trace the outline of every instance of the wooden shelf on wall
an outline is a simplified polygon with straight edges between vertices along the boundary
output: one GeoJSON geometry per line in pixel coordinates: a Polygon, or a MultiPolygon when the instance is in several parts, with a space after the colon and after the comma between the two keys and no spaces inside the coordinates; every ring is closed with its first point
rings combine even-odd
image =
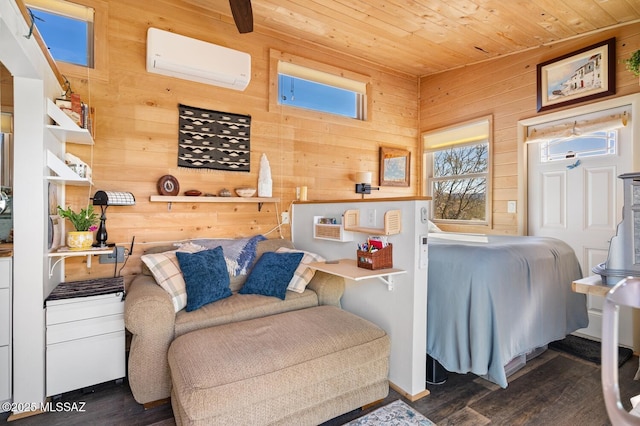
{"type": "Polygon", "coordinates": [[[206,196],[171,196],[153,195],[149,197],[151,202],[166,202],[170,211],[172,203],[251,203],[258,204],[258,210],[260,211],[264,203],[276,203],[280,201],[280,199],[275,197],[228,197],[206,196]]]}
{"type": "Polygon", "coordinates": [[[360,220],[360,215],[359,210],[348,210],[344,212],[344,217],[343,221],[344,225],[344,230],[354,232],[366,233],[374,235],[393,235],[401,233],[401,210],[390,210],[385,213],[384,218],[384,228],[363,227],[359,226],[360,220]]]}

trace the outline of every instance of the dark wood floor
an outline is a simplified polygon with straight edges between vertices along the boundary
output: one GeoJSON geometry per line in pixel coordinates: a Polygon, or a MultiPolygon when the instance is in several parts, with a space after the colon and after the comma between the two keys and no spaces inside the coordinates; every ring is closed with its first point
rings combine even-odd
{"type": "MultiPolygon", "coordinates": [[[[442,385],[429,385],[430,395],[412,403],[404,400],[438,425],[548,425],[609,425],[603,398],[600,377],[601,371],[598,365],[549,349],[537,358],[529,361],[525,367],[510,377],[508,389],[503,389],[472,374],[463,375],[449,374],[448,380],[442,385]]],[[[167,426],[175,425],[169,403],[146,411],[134,401],[126,381],[122,384],[109,383],[95,387],[91,393],[72,392],[63,395],[59,402],[86,402],[84,413],[51,412],[13,421],[13,426],[128,425],[144,425],[167,426]]],[[[623,403],[630,410],[629,398],[640,393],[640,382],[632,380],[638,366],[638,357],[634,356],[621,367],[619,374],[619,382],[623,403]]],[[[366,413],[366,411],[357,410],[326,422],[323,426],[341,425],[366,413]]],[[[392,389],[382,405],[402,398],[392,389]]],[[[6,420],[8,413],[0,414],[0,421],[6,420]]],[[[374,406],[367,411],[372,411],[379,406],[374,406]]]]}

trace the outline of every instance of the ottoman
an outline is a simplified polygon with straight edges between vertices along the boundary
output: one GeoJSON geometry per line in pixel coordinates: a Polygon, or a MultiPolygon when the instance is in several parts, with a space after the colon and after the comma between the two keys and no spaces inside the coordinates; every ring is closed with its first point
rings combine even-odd
{"type": "Polygon", "coordinates": [[[268,424],[315,425],[387,396],[390,341],[385,331],[364,319],[333,306],[318,306],[194,331],[176,338],[169,347],[168,358],[172,382],[171,402],[177,425],[229,425],[233,424],[260,425],[268,424]]]}

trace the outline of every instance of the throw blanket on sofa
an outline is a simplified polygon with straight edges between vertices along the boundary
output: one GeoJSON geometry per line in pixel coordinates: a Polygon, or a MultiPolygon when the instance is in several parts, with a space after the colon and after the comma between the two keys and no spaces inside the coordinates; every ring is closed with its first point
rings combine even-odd
{"type": "Polygon", "coordinates": [[[259,241],[266,240],[265,236],[257,235],[249,238],[227,239],[197,239],[191,240],[192,243],[211,249],[219,246],[222,247],[227,266],[230,276],[234,277],[239,275],[243,275],[247,274],[248,270],[255,260],[256,254],[256,246],[259,241]]]}

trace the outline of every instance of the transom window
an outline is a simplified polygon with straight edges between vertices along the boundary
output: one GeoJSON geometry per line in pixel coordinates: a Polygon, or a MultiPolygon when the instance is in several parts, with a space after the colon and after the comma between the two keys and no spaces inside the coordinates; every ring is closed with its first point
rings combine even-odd
{"type": "Polygon", "coordinates": [[[94,36],[93,26],[94,18],[94,12],[92,8],[62,0],[28,0],[27,5],[34,18],[34,22],[52,56],[55,60],[92,68],[94,64],[93,44],[94,36]]]}
{"type": "Polygon", "coordinates": [[[366,83],[353,80],[343,77],[283,61],[278,61],[278,104],[318,111],[361,120],[365,120],[366,88],[366,83]]]}
{"type": "Polygon", "coordinates": [[[485,224],[489,222],[490,166],[490,122],[486,119],[423,135],[427,183],[432,199],[432,220],[437,221],[453,221],[478,224],[485,224]]]}
{"type": "Polygon", "coordinates": [[[597,132],[587,135],[555,139],[543,142],[540,145],[541,162],[546,162],[571,158],[610,155],[616,155],[617,139],[618,133],[616,129],[611,131],[603,131],[597,132]]]}

